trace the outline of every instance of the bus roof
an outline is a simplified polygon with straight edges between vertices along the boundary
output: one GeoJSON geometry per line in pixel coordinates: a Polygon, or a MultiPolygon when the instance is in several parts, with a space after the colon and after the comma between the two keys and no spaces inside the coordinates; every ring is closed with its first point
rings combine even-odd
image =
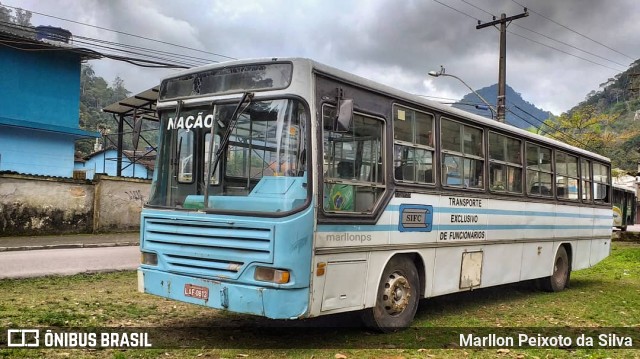
{"type": "Polygon", "coordinates": [[[261,58],[227,61],[188,69],[163,78],[163,80],[223,67],[246,64],[290,61],[295,65],[303,63],[315,71],[383,94],[427,107],[449,115],[469,119],[480,124],[510,132],[515,135],[545,143],[555,147],[571,151],[609,163],[610,159],[595,153],[546,137],[503,123],[430,100],[424,98],[420,96],[403,91],[318,62],[311,59],[291,57],[277,58],[261,58]]]}

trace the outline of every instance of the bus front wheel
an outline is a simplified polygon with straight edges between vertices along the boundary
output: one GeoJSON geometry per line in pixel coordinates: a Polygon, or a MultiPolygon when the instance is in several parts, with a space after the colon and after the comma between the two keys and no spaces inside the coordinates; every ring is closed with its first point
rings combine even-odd
{"type": "Polygon", "coordinates": [[[378,288],[376,296],[376,302],[373,308],[366,309],[363,314],[363,320],[366,325],[371,328],[383,332],[394,332],[409,326],[413,320],[417,309],[419,299],[418,288],[420,287],[419,282],[419,276],[416,268],[413,262],[407,257],[398,256],[392,258],[387,264],[383,272],[378,288]]]}
{"type": "Polygon", "coordinates": [[[567,252],[564,246],[560,246],[556,254],[554,261],[554,268],[551,276],[540,279],[540,284],[543,290],[550,292],[560,292],[568,286],[570,275],[570,266],[567,252]]]}

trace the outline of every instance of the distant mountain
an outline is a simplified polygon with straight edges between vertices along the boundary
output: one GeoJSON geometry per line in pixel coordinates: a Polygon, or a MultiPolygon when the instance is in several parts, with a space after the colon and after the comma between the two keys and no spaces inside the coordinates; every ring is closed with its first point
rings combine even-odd
{"type": "MultiPolygon", "coordinates": [[[[538,128],[544,120],[553,115],[549,112],[541,109],[523,99],[520,94],[507,85],[506,88],[506,122],[518,128],[527,129],[533,127],[538,128]]],[[[484,104],[475,94],[470,93],[451,106],[476,114],[486,117],[491,117],[491,111],[488,109],[477,109],[474,104],[484,104]]],[[[498,89],[498,84],[482,88],[476,91],[496,109],[496,104],[498,89]]]]}

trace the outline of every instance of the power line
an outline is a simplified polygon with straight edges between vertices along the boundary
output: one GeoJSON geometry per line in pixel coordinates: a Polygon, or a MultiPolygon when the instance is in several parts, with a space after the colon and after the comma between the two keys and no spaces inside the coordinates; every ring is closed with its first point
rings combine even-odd
{"type": "Polygon", "coordinates": [[[555,137],[554,135],[547,131],[535,125],[526,119],[513,112],[511,109],[507,108],[507,111],[517,117],[524,121],[535,128],[539,130],[542,135],[546,135],[554,139],[559,141],[564,142],[565,140],[555,137]]]}
{"type": "Polygon", "coordinates": [[[513,25],[515,26],[525,30],[529,31],[538,35],[567,46],[577,50],[601,59],[608,61],[625,68],[628,66],[618,62],[593,53],[579,48],[575,46],[565,42],[555,39],[543,34],[525,27],[515,24],[513,25]]]}
{"type": "MultiPolygon", "coordinates": [[[[127,62],[137,65],[139,64],[134,62],[147,62],[154,65],[164,65],[162,66],[150,66],[140,65],[144,67],[152,67],[187,68],[197,66],[192,63],[187,63],[183,61],[178,61],[146,53],[142,53],[101,45],[93,42],[99,43],[100,40],[74,35],[74,43],[79,43],[84,45],[83,49],[90,51],[94,51],[96,54],[104,57],[127,62]],[[104,52],[100,49],[106,49],[118,52],[133,54],[148,58],[147,59],[135,58],[117,55],[104,52]],[[88,41],[77,40],[80,39],[88,39],[88,41]],[[161,60],[159,61],[146,60],[148,59],[161,60]],[[95,52],[96,48],[101,52],[95,52]]],[[[10,25],[12,27],[33,35],[36,35],[36,30],[29,26],[19,25],[0,21],[0,24],[10,25]]],[[[5,41],[5,42],[17,44],[33,44],[25,41],[5,41]]],[[[126,47],[131,45],[112,43],[116,46],[126,47]]],[[[153,52],[157,50],[135,47],[143,50],[153,52]]],[[[44,49],[32,49],[29,51],[43,51],[44,49]]],[[[175,56],[175,54],[164,52],[166,54],[175,56]]],[[[34,40],[28,37],[24,40],[34,40]]],[[[60,48],[60,50],[69,50],[65,48],[60,48]]],[[[48,52],[53,49],[46,49],[48,52]]]]}
{"type": "MultiPolygon", "coordinates": [[[[73,20],[63,18],[38,12],[30,10],[22,9],[30,12],[34,14],[69,22],[77,24],[84,26],[96,28],[102,30],[142,39],[154,42],[177,47],[203,53],[233,60],[237,60],[237,58],[217,53],[211,52],[176,44],[163,41],[142,36],[121,31],[107,28],[95,25],[93,25],[73,20]]],[[[14,9],[19,9],[19,8],[7,5],[1,5],[1,6],[14,9]]]]}
{"type": "Polygon", "coordinates": [[[19,47],[16,45],[34,45],[34,42],[27,41],[27,37],[24,41],[3,40],[0,45],[23,51],[30,51],[34,52],[39,51],[71,51],[80,49],[97,57],[103,57],[115,60],[123,61],[137,66],[151,68],[181,68],[185,69],[189,67],[180,64],[157,61],[141,58],[130,57],[95,51],[95,50],[88,48],[67,48],[63,47],[49,48],[31,48],[19,47]]]}
{"type": "Polygon", "coordinates": [[[210,59],[191,56],[181,54],[177,54],[165,51],[153,49],[127,44],[107,41],[107,40],[94,39],[92,38],[74,35],[74,39],[84,39],[98,43],[101,43],[113,45],[120,46],[124,48],[136,49],[143,50],[149,52],[164,55],[168,55],[183,58],[183,59],[197,61],[203,64],[207,63],[218,62],[210,59]]]}
{"type": "Polygon", "coordinates": [[[76,40],[73,42],[84,44],[90,46],[96,47],[99,49],[113,50],[114,51],[129,54],[145,56],[147,57],[165,61],[170,61],[176,64],[183,65],[188,67],[192,67],[197,66],[192,63],[182,61],[172,60],[164,57],[156,56],[151,56],[147,54],[134,51],[126,50],[112,47],[103,45],[97,45],[90,42],[80,41],[76,40]]]}
{"type": "MultiPolygon", "coordinates": [[[[565,141],[568,139],[583,146],[583,148],[596,152],[596,149],[586,144],[572,135],[567,133],[552,125],[538,118],[532,114],[518,106],[513,103],[509,104],[534,119],[542,125],[547,127],[561,135],[564,136],[565,140],[560,139],[556,138],[557,139],[561,141],[565,141]]],[[[539,129],[543,132],[554,138],[555,138],[551,133],[544,131],[544,129],[533,124],[509,109],[510,113],[519,118],[539,129]]]]}
{"type": "MultiPolygon", "coordinates": [[[[627,66],[623,64],[588,51],[577,47],[568,43],[558,40],[534,30],[525,27],[514,23],[513,25],[517,27],[533,33],[555,42],[559,43],[582,52],[615,64],[621,66],[626,70],[627,66]]],[[[511,32],[511,33],[537,43],[541,45],[561,52],[572,56],[576,56],[575,55],[553,47],[540,42],[536,42],[536,41],[522,35],[511,32]]],[[[459,0],[495,18],[496,15],[476,5],[465,0],[459,0]]],[[[584,58],[578,57],[579,58],[602,66],[604,65],[596,63],[584,58]]]]}
{"type": "Polygon", "coordinates": [[[497,16],[485,10],[477,6],[476,5],[464,0],[460,0],[463,2],[485,13],[494,17],[497,16]]]}
{"type": "MultiPolygon", "coordinates": [[[[449,98],[434,96],[427,95],[415,94],[416,96],[428,98],[438,99],[442,100],[455,101],[460,101],[457,99],[453,98],[449,98]]],[[[479,102],[478,104],[480,104],[479,102]]]]}
{"type": "Polygon", "coordinates": [[[628,58],[632,60],[636,60],[634,58],[610,47],[596,40],[566,26],[532,9],[531,8],[521,4],[515,0],[511,0],[522,7],[526,7],[532,12],[543,18],[560,26],[582,37],[587,39],[608,49],[628,58]]]}
{"type": "Polygon", "coordinates": [[[468,17],[475,20],[479,21],[481,20],[471,15],[453,7],[442,2],[437,0],[431,0],[433,1],[452,10],[453,10],[468,17]]]}
{"type": "Polygon", "coordinates": [[[568,52],[557,48],[532,39],[520,34],[508,30],[509,33],[514,35],[525,39],[538,44],[552,49],[577,58],[588,62],[593,64],[613,70],[617,72],[621,72],[625,70],[616,69],[600,63],[591,60],[568,52]]]}

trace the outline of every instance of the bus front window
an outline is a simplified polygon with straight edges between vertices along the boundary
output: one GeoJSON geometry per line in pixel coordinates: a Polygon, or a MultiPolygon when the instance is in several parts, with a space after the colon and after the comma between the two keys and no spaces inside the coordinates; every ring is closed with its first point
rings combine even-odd
{"type": "Polygon", "coordinates": [[[218,211],[286,212],[301,207],[308,198],[306,182],[307,163],[305,158],[306,154],[307,111],[300,101],[288,99],[253,101],[242,109],[234,123],[230,121],[237,104],[231,103],[217,104],[211,107],[183,108],[177,119],[174,111],[169,110],[160,114],[161,128],[161,140],[149,204],[151,206],[218,211]],[[220,146],[224,146],[221,152],[215,169],[208,169],[213,165],[220,146]],[[209,203],[204,204],[204,193],[208,182],[209,203]],[[206,180],[208,174],[212,174],[210,181],[206,180]],[[222,141],[228,135],[228,142],[222,141]],[[242,197],[251,199],[242,201],[242,197]]]}

